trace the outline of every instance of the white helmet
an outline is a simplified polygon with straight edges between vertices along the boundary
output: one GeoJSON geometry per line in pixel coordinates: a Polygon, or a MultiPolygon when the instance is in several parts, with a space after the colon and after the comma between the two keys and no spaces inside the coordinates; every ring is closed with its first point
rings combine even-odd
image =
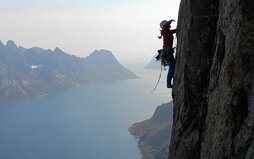
{"type": "Polygon", "coordinates": [[[163,28],[163,26],[169,21],[166,20],[164,20],[160,22],[160,27],[163,28]]]}

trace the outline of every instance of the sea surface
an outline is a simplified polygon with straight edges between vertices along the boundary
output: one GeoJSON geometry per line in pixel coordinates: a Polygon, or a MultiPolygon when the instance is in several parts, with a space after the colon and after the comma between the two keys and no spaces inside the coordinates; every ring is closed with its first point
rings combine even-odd
{"type": "Polygon", "coordinates": [[[150,92],[155,87],[160,71],[144,70],[142,66],[138,66],[132,69],[141,79],[128,80],[102,84],[96,84],[84,86],[77,88],[54,93],[42,97],[34,98],[30,98],[0,103],[0,159],[141,159],[141,155],[135,138],[128,133],[128,129],[133,123],[150,118],[157,106],[163,103],[169,102],[171,98],[171,93],[169,89],[166,89],[165,76],[165,71],[157,90],[153,93],[150,92]]]}

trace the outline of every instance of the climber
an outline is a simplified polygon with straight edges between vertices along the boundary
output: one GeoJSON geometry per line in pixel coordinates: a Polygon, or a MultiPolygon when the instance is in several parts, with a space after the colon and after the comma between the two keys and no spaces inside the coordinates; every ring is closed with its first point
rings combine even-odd
{"type": "Polygon", "coordinates": [[[174,37],[173,34],[176,33],[176,29],[171,30],[171,23],[175,20],[168,20],[170,21],[164,20],[160,22],[161,32],[161,36],[158,36],[158,37],[160,40],[163,36],[163,48],[162,50],[166,56],[167,60],[166,61],[166,65],[170,66],[169,67],[167,77],[167,88],[172,88],[172,80],[174,72],[175,64],[175,59],[173,53],[174,53],[173,44],[174,37]]]}

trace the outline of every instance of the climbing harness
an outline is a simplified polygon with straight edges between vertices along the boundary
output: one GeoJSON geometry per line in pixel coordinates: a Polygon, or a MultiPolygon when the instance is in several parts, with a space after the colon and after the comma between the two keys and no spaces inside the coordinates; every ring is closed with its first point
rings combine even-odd
{"type": "Polygon", "coordinates": [[[171,58],[169,57],[173,55],[175,47],[173,48],[165,48],[158,50],[158,56],[157,54],[156,59],[157,61],[161,61],[161,63],[163,66],[167,66],[168,64],[168,59],[171,58]]]}
{"type": "Polygon", "coordinates": [[[163,68],[163,66],[165,71],[167,69],[165,68],[168,64],[168,60],[170,56],[173,56],[174,50],[176,47],[173,48],[166,48],[158,50],[158,55],[155,57],[157,61],[161,61],[161,68],[158,80],[154,88],[151,92],[152,93],[154,93],[157,88],[161,78],[163,68]]]}

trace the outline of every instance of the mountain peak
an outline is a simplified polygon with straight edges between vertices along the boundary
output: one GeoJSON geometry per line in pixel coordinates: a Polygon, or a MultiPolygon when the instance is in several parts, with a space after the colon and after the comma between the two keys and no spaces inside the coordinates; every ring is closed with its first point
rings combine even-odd
{"type": "Polygon", "coordinates": [[[115,57],[111,51],[103,49],[100,50],[96,50],[90,54],[87,58],[90,59],[94,59],[92,60],[98,61],[98,60],[102,62],[102,61],[108,63],[106,62],[119,63],[117,59],[115,57]]]}
{"type": "Polygon", "coordinates": [[[8,40],[6,46],[6,47],[11,48],[12,48],[16,49],[17,47],[17,46],[13,40],[8,40]]]}
{"type": "Polygon", "coordinates": [[[29,49],[31,51],[35,53],[41,53],[46,52],[46,50],[39,47],[33,47],[29,49]]]}
{"type": "Polygon", "coordinates": [[[58,53],[64,53],[60,48],[56,47],[53,52],[58,53]]]}
{"type": "Polygon", "coordinates": [[[0,39],[0,47],[3,47],[4,45],[0,39]]]}
{"type": "Polygon", "coordinates": [[[111,51],[104,49],[100,49],[102,50],[96,50],[91,54],[108,54],[113,55],[111,51]]]}
{"type": "Polygon", "coordinates": [[[112,52],[108,50],[102,49],[100,50],[96,50],[89,55],[91,57],[108,57],[115,58],[112,52]]]}

